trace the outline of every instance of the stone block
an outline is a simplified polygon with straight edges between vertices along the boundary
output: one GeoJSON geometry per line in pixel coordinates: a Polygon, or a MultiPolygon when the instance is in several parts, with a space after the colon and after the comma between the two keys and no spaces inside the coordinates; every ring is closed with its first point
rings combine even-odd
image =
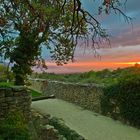
{"type": "Polygon", "coordinates": [[[12,89],[14,92],[22,92],[27,90],[27,87],[23,86],[13,86],[12,89]]]}
{"type": "Polygon", "coordinates": [[[8,107],[8,105],[6,101],[5,103],[1,103],[0,106],[3,107],[8,107]]]}
{"type": "Polygon", "coordinates": [[[10,103],[8,102],[13,102],[14,100],[14,98],[12,97],[6,97],[5,100],[5,102],[10,103]]]}
{"type": "Polygon", "coordinates": [[[4,101],[5,103],[5,97],[0,97],[0,103],[1,105],[4,101]]]}
{"type": "Polygon", "coordinates": [[[8,88],[8,89],[5,90],[5,97],[12,97],[13,95],[13,94],[12,90],[8,88]]]}
{"type": "Polygon", "coordinates": [[[0,98],[6,97],[5,96],[5,91],[0,89],[0,98]]]}
{"type": "Polygon", "coordinates": [[[31,119],[31,106],[30,108],[31,102],[31,97],[26,88],[24,87],[12,87],[10,88],[0,88],[0,112],[1,110],[0,115],[0,119],[4,117],[5,117],[6,114],[10,112],[25,112],[25,118],[31,119]]]}

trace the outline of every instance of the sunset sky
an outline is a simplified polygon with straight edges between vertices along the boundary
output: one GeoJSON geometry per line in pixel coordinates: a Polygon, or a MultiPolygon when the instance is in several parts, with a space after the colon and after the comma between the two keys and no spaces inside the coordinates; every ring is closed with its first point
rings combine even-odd
{"type": "MultiPolygon", "coordinates": [[[[78,46],[75,53],[75,62],[62,66],[56,66],[56,64],[50,60],[50,56],[48,51],[47,53],[45,49],[42,53],[43,56],[46,60],[48,67],[48,72],[62,73],[81,72],[92,70],[100,70],[106,68],[114,68],[131,66],[135,64],[136,62],[140,62],[140,9],[140,0],[128,0],[128,1],[124,9],[123,9],[125,13],[129,16],[133,18],[132,24],[129,24],[125,22],[123,18],[119,15],[112,14],[110,15],[102,15],[98,17],[98,19],[101,23],[104,28],[108,30],[107,31],[110,36],[111,46],[109,46],[106,44],[101,44],[102,48],[96,50],[100,57],[95,57],[93,50],[89,48],[84,49],[86,48],[83,46],[78,46]]],[[[93,2],[92,0],[83,0],[83,4],[86,9],[91,13],[96,16],[97,14],[97,10],[94,5],[98,5],[98,1],[93,2]]]]}

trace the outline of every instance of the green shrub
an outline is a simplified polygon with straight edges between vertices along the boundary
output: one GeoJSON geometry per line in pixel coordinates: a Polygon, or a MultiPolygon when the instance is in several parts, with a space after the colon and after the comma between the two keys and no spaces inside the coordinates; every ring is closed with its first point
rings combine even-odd
{"type": "Polygon", "coordinates": [[[10,83],[4,82],[0,82],[0,87],[10,87],[14,85],[13,83],[9,82],[10,83]]]}
{"type": "Polygon", "coordinates": [[[132,125],[140,128],[140,75],[138,74],[128,74],[123,76],[122,76],[119,78],[117,83],[110,86],[106,88],[104,92],[104,96],[102,99],[101,105],[102,107],[102,113],[106,115],[110,115],[115,119],[121,118],[122,119],[127,122],[128,122],[132,125]]]}
{"type": "Polygon", "coordinates": [[[127,75],[132,74],[139,73],[140,75],[140,67],[138,66],[132,66],[134,67],[122,68],[123,69],[118,68],[117,70],[110,71],[112,70],[105,69],[101,71],[91,71],[82,73],[66,74],[61,74],[47,73],[37,74],[39,75],[35,74],[32,76],[35,77],[46,79],[60,81],[66,82],[81,83],[91,83],[102,84],[107,85],[107,86],[112,84],[113,83],[115,84],[117,82],[118,78],[123,76],[127,74],[127,75]]]}
{"type": "Polygon", "coordinates": [[[12,72],[7,70],[7,67],[1,64],[0,65],[0,82],[6,82],[7,80],[12,81],[14,77],[12,72]]]}
{"type": "Polygon", "coordinates": [[[0,140],[30,140],[29,132],[27,123],[24,118],[21,114],[22,113],[12,113],[8,114],[6,118],[4,119],[6,120],[0,121],[1,126],[0,124],[0,140]]]}

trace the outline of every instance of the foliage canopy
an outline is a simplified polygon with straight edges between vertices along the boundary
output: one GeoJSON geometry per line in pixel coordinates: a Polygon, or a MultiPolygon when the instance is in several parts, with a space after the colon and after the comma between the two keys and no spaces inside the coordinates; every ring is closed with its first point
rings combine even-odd
{"type": "Polygon", "coordinates": [[[107,87],[104,91],[104,95],[102,99],[102,113],[106,115],[108,115],[114,118],[115,119],[119,119],[130,124],[139,128],[140,128],[140,86],[139,88],[140,82],[140,74],[138,73],[130,73],[132,74],[128,74],[121,76],[118,80],[118,82],[107,87]]]}
{"type": "MultiPolygon", "coordinates": [[[[0,12],[2,13],[0,17],[0,53],[4,53],[5,57],[10,58],[10,62],[14,64],[13,71],[15,75],[16,84],[23,84],[28,74],[32,73],[31,66],[35,66],[36,60],[40,58],[41,46],[46,45],[48,49],[50,49],[52,59],[59,65],[67,63],[69,60],[73,60],[75,48],[78,44],[78,40],[84,40],[88,46],[89,40],[92,40],[93,49],[97,38],[100,40],[101,38],[108,39],[108,36],[96,18],[83,8],[82,3],[80,0],[27,0],[0,0],[0,12]]],[[[113,10],[120,13],[127,19],[129,18],[119,9],[122,3],[124,3],[119,0],[102,0],[98,6],[99,14],[104,13],[109,14],[113,10]]]]}

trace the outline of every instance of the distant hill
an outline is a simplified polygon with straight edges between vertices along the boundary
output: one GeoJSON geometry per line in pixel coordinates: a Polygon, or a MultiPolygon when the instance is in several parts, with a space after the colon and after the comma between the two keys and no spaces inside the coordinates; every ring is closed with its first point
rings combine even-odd
{"type": "Polygon", "coordinates": [[[105,69],[101,71],[91,71],[82,73],[72,74],[62,74],[46,73],[46,72],[39,74],[35,74],[35,73],[31,76],[35,78],[37,78],[35,77],[39,78],[51,80],[63,81],[67,82],[86,83],[93,83],[109,85],[118,81],[116,80],[126,75],[136,74],[140,74],[140,65],[138,64],[134,65],[136,66],[125,68],[118,68],[117,70],[113,70],[105,69]]]}

